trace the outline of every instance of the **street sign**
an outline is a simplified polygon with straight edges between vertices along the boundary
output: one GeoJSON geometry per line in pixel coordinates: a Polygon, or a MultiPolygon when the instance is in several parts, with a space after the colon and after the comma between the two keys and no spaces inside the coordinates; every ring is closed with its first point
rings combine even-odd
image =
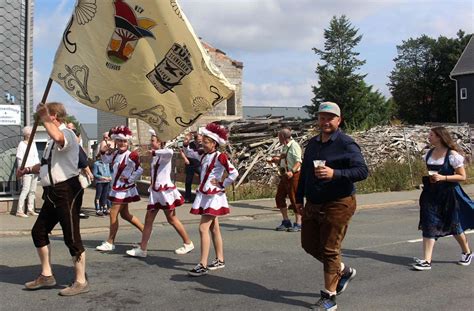
{"type": "Polygon", "coordinates": [[[0,105],[0,125],[21,125],[21,106],[19,105],[0,105]]]}

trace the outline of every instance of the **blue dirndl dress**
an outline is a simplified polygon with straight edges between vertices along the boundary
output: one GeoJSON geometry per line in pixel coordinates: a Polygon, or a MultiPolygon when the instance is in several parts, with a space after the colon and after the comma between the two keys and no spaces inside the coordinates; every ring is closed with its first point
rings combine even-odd
{"type": "MultiPolygon", "coordinates": [[[[474,203],[457,182],[448,182],[440,181],[436,183],[430,183],[428,176],[424,176],[423,181],[424,186],[419,200],[420,208],[420,213],[419,230],[422,230],[423,237],[436,239],[448,235],[458,235],[462,233],[466,230],[474,228],[474,203]]],[[[426,157],[426,163],[428,170],[437,171],[442,175],[454,175],[455,171],[449,162],[450,149],[448,151],[442,165],[432,165],[427,163],[433,151],[431,148],[426,157]]]]}

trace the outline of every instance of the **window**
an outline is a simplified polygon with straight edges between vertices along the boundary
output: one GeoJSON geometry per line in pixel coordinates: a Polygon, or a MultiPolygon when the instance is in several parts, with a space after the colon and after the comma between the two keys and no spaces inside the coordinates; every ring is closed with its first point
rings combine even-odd
{"type": "Polygon", "coordinates": [[[467,89],[465,88],[461,88],[460,91],[460,99],[467,99],[467,89]]]}
{"type": "Polygon", "coordinates": [[[227,115],[236,115],[236,109],[235,96],[235,92],[227,101],[227,115]]]}

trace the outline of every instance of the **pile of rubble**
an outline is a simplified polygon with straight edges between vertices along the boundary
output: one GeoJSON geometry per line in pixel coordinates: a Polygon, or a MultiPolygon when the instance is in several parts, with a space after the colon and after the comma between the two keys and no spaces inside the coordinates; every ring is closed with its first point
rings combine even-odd
{"type": "MultiPolygon", "coordinates": [[[[352,133],[351,136],[357,141],[361,148],[368,166],[374,168],[383,163],[389,159],[402,163],[408,160],[419,158],[428,151],[429,144],[427,139],[431,126],[424,126],[416,125],[414,126],[377,126],[365,131],[352,133]]],[[[452,137],[469,159],[471,155],[471,145],[470,128],[467,126],[446,126],[452,137]]]]}
{"type": "MultiPolygon", "coordinates": [[[[236,187],[244,182],[255,181],[262,183],[272,183],[277,180],[278,168],[274,165],[268,164],[266,159],[274,155],[280,154],[282,146],[278,143],[277,132],[285,126],[292,129],[294,139],[304,148],[308,140],[318,133],[314,127],[314,121],[303,121],[298,119],[281,117],[264,116],[235,121],[226,124],[230,131],[229,151],[232,159],[240,174],[236,187]]],[[[429,146],[426,140],[431,126],[420,126],[377,126],[367,131],[355,132],[350,135],[359,143],[370,170],[390,159],[400,162],[404,162],[408,159],[420,158],[429,146]]],[[[471,136],[469,126],[447,126],[452,136],[467,156],[471,156],[471,136]]]]}

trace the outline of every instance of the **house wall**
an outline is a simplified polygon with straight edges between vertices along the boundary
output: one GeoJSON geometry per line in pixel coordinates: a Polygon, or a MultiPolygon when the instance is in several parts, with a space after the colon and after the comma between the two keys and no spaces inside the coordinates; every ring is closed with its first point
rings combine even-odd
{"type": "Polygon", "coordinates": [[[468,75],[460,76],[456,77],[457,83],[457,91],[458,113],[458,119],[460,123],[465,123],[463,122],[474,124],[474,74],[470,74],[472,75],[468,75]],[[462,88],[467,88],[467,98],[462,100],[460,94],[462,88]]]}

